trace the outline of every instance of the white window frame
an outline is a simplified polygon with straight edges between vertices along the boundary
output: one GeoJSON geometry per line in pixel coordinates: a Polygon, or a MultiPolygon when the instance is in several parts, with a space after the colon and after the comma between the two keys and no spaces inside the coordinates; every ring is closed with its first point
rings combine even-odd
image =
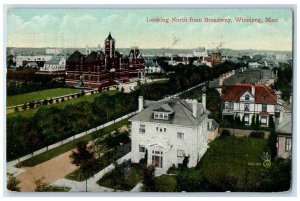
{"type": "Polygon", "coordinates": [[[140,124],[139,131],[140,134],[145,134],[146,129],[145,131],[145,125],[144,124],[140,124]]]}
{"type": "Polygon", "coordinates": [[[292,142],[291,137],[285,137],[285,150],[286,152],[290,152],[291,150],[292,142]]]}

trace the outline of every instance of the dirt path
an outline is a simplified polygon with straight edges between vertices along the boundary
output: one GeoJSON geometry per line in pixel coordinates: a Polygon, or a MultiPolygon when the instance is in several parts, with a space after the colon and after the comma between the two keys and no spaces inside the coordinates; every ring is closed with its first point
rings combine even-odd
{"type": "MultiPolygon", "coordinates": [[[[69,151],[64,153],[40,164],[32,167],[23,167],[21,168],[26,170],[22,173],[15,177],[21,181],[20,185],[21,191],[26,192],[31,192],[35,190],[34,178],[37,179],[44,177],[44,181],[50,183],[62,178],[63,178],[68,174],[72,172],[77,169],[78,169],[78,167],[71,163],[71,159],[69,156],[71,155],[72,151],[72,150],[69,151]]],[[[121,131],[128,130],[128,126],[124,126],[120,128],[121,131]]],[[[91,142],[89,142],[89,145],[91,145],[91,142]]]]}
{"type": "Polygon", "coordinates": [[[71,163],[71,158],[69,157],[72,152],[73,151],[69,151],[67,152],[47,161],[33,167],[23,167],[26,171],[18,175],[17,178],[21,181],[20,185],[21,189],[21,191],[30,192],[34,191],[35,187],[36,187],[34,183],[34,178],[38,179],[44,177],[44,181],[47,182],[53,182],[65,176],[78,168],[78,167],[71,163]]]}

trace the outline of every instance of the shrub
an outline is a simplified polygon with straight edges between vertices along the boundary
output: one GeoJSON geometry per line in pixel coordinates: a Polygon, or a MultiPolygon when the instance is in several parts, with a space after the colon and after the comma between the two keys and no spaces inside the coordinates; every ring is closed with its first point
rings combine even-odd
{"type": "Polygon", "coordinates": [[[231,134],[229,130],[225,129],[223,131],[222,129],[221,136],[230,136],[231,134]]]}
{"type": "Polygon", "coordinates": [[[14,175],[10,174],[8,175],[9,177],[7,184],[7,189],[11,191],[20,191],[20,187],[18,185],[21,183],[20,180],[16,179],[16,177],[14,175]]]}
{"type": "Polygon", "coordinates": [[[175,177],[167,175],[161,175],[163,176],[156,177],[155,180],[156,190],[159,192],[174,192],[176,191],[177,183],[175,177]]]}
{"type": "Polygon", "coordinates": [[[250,137],[257,138],[262,138],[263,139],[265,135],[265,133],[264,132],[256,131],[255,132],[251,132],[250,135],[250,137]]]}
{"type": "Polygon", "coordinates": [[[48,100],[46,99],[44,99],[42,103],[43,105],[47,105],[48,104],[48,100]]]}

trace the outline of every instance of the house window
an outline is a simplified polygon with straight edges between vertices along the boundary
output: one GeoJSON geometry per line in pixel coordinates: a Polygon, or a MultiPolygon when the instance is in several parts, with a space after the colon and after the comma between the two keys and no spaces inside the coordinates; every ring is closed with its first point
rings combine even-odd
{"type": "Polygon", "coordinates": [[[156,131],[160,130],[158,129],[160,128],[156,127],[156,131]]]}
{"type": "Polygon", "coordinates": [[[159,119],[159,117],[158,113],[154,113],[154,117],[155,119],[159,119]]]}
{"type": "Polygon", "coordinates": [[[139,145],[139,152],[145,153],[146,149],[145,150],[145,145],[139,145]]]}
{"type": "Polygon", "coordinates": [[[245,123],[249,123],[249,116],[250,115],[246,114],[245,113],[244,118],[245,123]]]}
{"type": "Polygon", "coordinates": [[[177,157],[183,158],[184,156],[184,150],[177,150],[177,157]]]}
{"type": "Polygon", "coordinates": [[[262,104],[262,111],[267,111],[267,104],[262,104]]]}
{"type": "Polygon", "coordinates": [[[163,119],[168,120],[168,114],[164,113],[163,115],[163,119]]]}
{"type": "Polygon", "coordinates": [[[261,124],[267,124],[267,117],[266,116],[262,116],[261,119],[260,123],[261,121],[261,124]]]}
{"type": "Polygon", "coordinates": [[[285,151],[291,151],[291,138],[290,137],[286,137],[285,140],[285,151]]]}
{"type": "Polygon", "coordinates": [[[160,132],[162,132],[162,128],[160,128],[160,132]]]}
{"type": "Polygon", "coordinates": [[[159,113],[159,118],[162,119],[163,119],[163,113],[159,113]]]}
{"type": "Polygon", "coordinates": [[[244,110],[247,111],[249,111],[249,104],[245,104],[244,110]]]}
{"type": "Polygon", "coordinates": [[[139,132],[140,134],[144,134],[145,132],[145,125],[141,124],[140,125],[139,132]]]}
{"type": "Polygon", "coordinates": [[[249,100],[250,98],[249,94],[246,94],[245,96],[245,100],[249,100]]]}
{"type": "Polygon", "coordinates": [[[177,138],[180,139],[184,139],[184,133],[177,132],[179,133],[177,133],[177,138]]]}
{"type": "Polygon", "coordinates": [[[166,132],[166,128],[164,128],[164,132],[166,132]]]}

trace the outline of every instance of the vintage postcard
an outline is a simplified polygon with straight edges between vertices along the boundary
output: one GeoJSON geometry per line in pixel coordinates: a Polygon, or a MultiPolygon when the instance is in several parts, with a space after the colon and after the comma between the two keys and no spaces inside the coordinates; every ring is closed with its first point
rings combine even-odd
{"type": "Polygon", "coordinates": [[[8,193],[30,192],[177,192],[290,192],[292,188],[291,166],[293,158],[292,148],[293,136],[292,128],[293,100],[293,37],[294,16],[293,9],[287,7],[283,8],[162,8],[157,9],[141,8],[20,8],[8,7],[6,14],[6,134],[6,187],[8,193]]]}

